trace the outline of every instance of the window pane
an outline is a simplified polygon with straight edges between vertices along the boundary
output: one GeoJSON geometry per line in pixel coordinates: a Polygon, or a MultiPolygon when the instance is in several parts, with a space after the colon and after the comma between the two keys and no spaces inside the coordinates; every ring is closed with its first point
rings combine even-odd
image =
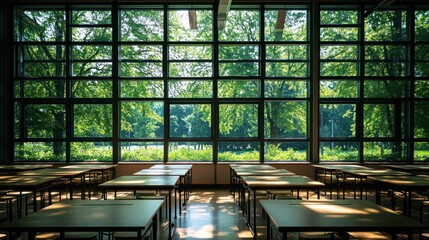
{"type": "Polygon", "coordinates": [[[260,17],[259,10],[240,10],[230,8],[232,9],[228,12],[228,16],[225,24],[225,28],[219,32],[219,41],[233,41],[242,42],[255,41],[259,41],[260,37],[260,17]]]}
{"type": "Polygon", "coordinates": [[[269,77],[289,77],[304,78],[309,76],[309,74],[308,63],[304,62],[266,62],[266,76],[269,77]]]}
{"type": "Polygon", "coordinates": [[[219,107],[219,137],[258,137],[258,104],[220,104],[219,107]]]}
{"type": "Polygon", "coordinates": [[[170,137],[185,138],[207,137],[207,138],[212,136],[211,129],[211,104],[171,104],[170,107],[170,124],[169,128],[170,132],[170,137]]]}
{"type": "Polygon", "coordinates": [[[213,73],[212,72],[212,63],[210,62],[170,62],[169,67],[169,77],[212,77],[213,73]]]}
{"type": "Polygon", "coordinates": [[[308,41],[308,31],[307,10],[290,10],[280,9],[278,10],[269,10],[265,11],[265,41],[308,41]]]}
{"type": "Polygon", "coordinates": [[[110,27],[75,27],[71,29],[72,41],[75,42],[108,42],[112,41],[112,28],[110,27]]]}
{"type": "Polygon", "coordinates": [[[87,25],[109,24],[111,24],[112,12],[108,9],[99,9],[95,10],[72,10],[72,24],[87,25]]]}
{"type": "Polygon", "coordinates": [[[255,98],[260,97],[260,81],[258,80],[219,80],[218,83],[218,97],[221,98],[255,98]]]}
{"type": "Polygon", "coordinates": [[[338,45],[334,46],[330,45],[323,45],[321,47],[320,58],[321,56],[320,72],[322,76],[358,76],[359,69],[358,66],[358,46],[352,45],[338,45]]]}
{"type": "Polygon", "coordinates": [[[266,59],[269,60],[307,60],[309,55],[308,50],[308,45],[267,45],[266,48],[266,59]]]}
{"type": "Polygon", "coordinates": [[[415,50],[415,75],[416,77],[420,77],[424,76],[425,77],[429,76],[429,45],[416,45],[415,50]]]}
{"type": "Polygon", "coordinates": [[[405,46],[397,46],[391,45],[381,46],[376,45],[372,46],[365,46],[365,76],[406,76],[408,73],[407,54],[407,50],[405,46]]]}
{"type": "Polygon", "coordinates": [[[264,96],[266,98],[307,98],[310,90],[308,81],[303,81],[295,80],[291,81],[283,80],[266,80],[264,85],[265,89],[264,96]]]}
{"type": "MultiPolygon", "coordinates": [[[[65,81],[59,80],[52,80],[54,81],[44,80],[39,81],[37,80],[31,80],[27,81],[24,81],[24,98],[64,98],[65,96],[65,81]]],[[[19,92],[16,93],[19,94],[19,92]]]]}
{"type": "Polygon", "coordinates": [[[240,62],[232,61],[234,62],[223,63],[219,63],[219,75],[222,76],[230,76],[234,77],[243,76],[252,76],[250,77],[258,76],[260,75],[259,70],[259,66],[258,62],[240,62]]]}
{"type": "Polygon", "coordinates": [[[319,153],[320,161],[327,162],[359,162],[359,144],[356,142],[321,142],[320,144],[319,153]]]}
{"type": "Polygon", "coordinates": [[[79,98],[111,98],[112,96],[112,82],[110,81],[85,81],[81,80],[83,81],[73,81],[72,84],[72,97],[79,98]]]}
{"type": "Polygon", "coordinates": [[[260,161],[260,147],[259,143],[255,142],[245,142],[239,141],[241,142],[219,142],[218,151],[218,158],[219,162],[230,162],[239,161],[252,162],[256,162],[260,161]]]}
{"type": "Polygon", "coordinates": [[[390,80],[365,80],[364,83],[364,97],[369,98],[402,98],[406,96],[407,85],[408,85],[406,81],[390,80]]]}
{"type": "Polygon", "coordinates": [[[358,41],[359,39],[359,33],[358,28],[349,27],[347,28],[334,28],[330,27],[328,28],[321,28],[320,31],[320,37],[321,41],[339,41],[337,42],[344,41],[358,41]]]}
{"type": "Polygon", "coordinates": [[[70,147],[71,145],[71,161],[74,162],[113,162],[113,157],[112,146],[111,142],[71,142],[70,147]]]}
{"type": "Polygon", "coordinates": [[[415,97],[418,98],[429,98],[429,81],[427,80],[423,80],[421,81],[415,81],[415,97]]]}
{"type": "Polygon", "coordinates": [[[212,26],[213,13],[211,10],[191,9],[186,10],[169,10],[169,29],[168,27],[169,34],[169,41],[212,41],[213,36],[212,35],[213,31],[212,26]]]}
{"type": "Polygon", "coordinates": [[[48,9],[44,10],[38,9],[27,9],[17,8],[15,12],[15,41],[57,42],[63,42],[65,39],[65,21],[66,15],[64,10],[58,9],[48,9]],[[18,26],[22,26],[21,30],[18,26]]]}
{"type": "Polygon", "coordinates": [[[265,112],[264,116],[265,122],[264,132],[265,138],[270,138],[274,139],[281,138],[307,138],[307,123],[308,107],[307,102],[303,101],[266,101],[265,104],[265,112]]]}
{"type": "Polygon", "coordinates": [[[294,161],[307,161],[308,144],[305,142],[265,142],[265,151],[264,162],[273,162],[294,161]]]}
{"type": "Polygon", "coordinates": [[[211,142],[170,142],[168,156],[168,160],[172,162],[213,162],[213,148],[211,142]]]}
{"type": "Polygon", "coordinates": [[[127,162],[131,162],[140,161],[144,162],[163,161],[164,151],[164,147],[163,143],[151,142],[121,142],[120,150],[121,154],[120,161],[127,162]]]}
{"type": "Polygon", "coordinates": [[[323,25],[336,25],[359,24],[358,20],[359,12],[355,10],[323,10],[321,11],[320,12],[320,23],[323,25]]]}
{"type": "Polygon", "coordinates": [[[170,45],[169,48],[169,59],[172,60],[211,60],[212,58],[212,49],[211,45],[170,45]]]}
{"type": "Polygon", "coordinates": [[[28,138],[65,138],[65,105],[49,104],[35,104],[33,105],[26,105],[25,110],[25,136],[28,138]]]}
{"type": "Polygon", "coordinates": [[[415,102],[414,107],[414,137],[417,138],[429,138],[429,109],[429,102],[415,102]]]}
{"type": "Polygon", "coordinates": [[[320,122],[319,131],[320,137],[328,138],[333,138],[338,137],[347,138],[356,137],[356,104],[320,104],[320,122]]]}
{"type": "Polygon", "coordinates": [[[60,45],[56,46],[44,45],[28,45],[19,47],[19,55],[23,57],[22,61],[18,61],[17,70],[19,76],[28,77],[60,77],[65,76],[65,51],[64,46],[60,45]]]}
{"type": "Polygon", "coordinates": [[[66,158],[66,148],[64,142],[26,142],[22,143],[18,142],[19,143],[15,143],[14,154],[14,161],[23,162],[27,161],[32,162],[50,161],[57,162],[65,162],[66,158]]]}
{"type": "Polygon", "coordinates": [[[162,138],[164,134],[164,106],[162,102],[121,102],[121,106],[120,110],[121,116],[121,133],[119,137],[129,139],[140,139],[147,138],[151,139],[158,138],[162,138]]]}
{"type": "Polygon", "coordinates": [[[74,122],[73,131],[75,137],[112,137],[112,105],[102,104],[75,104],[74,107],[74,122]]]}
{"type": "Polygon", "coordinates": [[[429,21],[429,11],[427,10],[416,10],[415,15],[415,35],[416,41],[426,41],[428,40],[429,32],[429,25],[427,24],[429,21]]]}
{"type": "Polygon", "coordinates": [[[425,162],[429,161],[429,143],[427,142],[415,142],[414,147],[414,160],[417,161],[425,161],[425,162]]]}
{"type": "Polygon", "coordinates": [[[397,142],[364,142],[364,161],[373,162],[388,162],[386,161],[392,162],[396,161],[398,162],[402,162],[409,158],[407,156],[407,151],[408,147],[405,143],[397,142]]]}
{"type": "Polygon", "coordinates": [[[12,127],[14,127],[13,132],[14,130],[14,138],[16,139],[20,137],[21,131],[21,122],[23,118],[22,114],[21,113],[22,106],[20,103],[16,103],[15,101],[14,106],[14,123],[13,121],[14,126],[12,127]]]}
{"type": "Polygon", "coordinates": [[[161,45],[122,45],[120,48],[120,76],[125,77],[163,77],[162,66],[163,53],[161,45]]]}
{"type": "Polygon", "coordinates": [[[327,80],[325,81],[321,81],[320,84],[320,97],[323,98],[357,98],[359,95],[359,81],[345,80],[327,80]]]}
{"type": "Polygon", "coordinates": [[[393,104],[364,104],[364,137],[394,137],[394,126],[395,108],[393,104]]]}
{"type": "Polygon", "coordinates": [[[120,12],[121,21],[120,24],[121,28],[120,31],[120,37],[121,41],[162,41],[164,36],[163,25],[164,24],[163,11],[155,9],[121,9],[120,12]]]}
{"type": "Polygon", "coordinates": [[[191,80],[187,81],[169,81],[168,84],[168,92],[169,98],[210,98],[212,97],[213,87],[212,81],[206,81],[191,80]]]}
{"type": "Polygon", "coordinates": [[[162,98],[164,94],[164,85],[163,81],[159,81],[155,80],[152,81],[148,80],[134,80],[136,81],[128,80],[122,80],[124,81],[120,81],[120,87],[121,97],[126,98],[162,98]]]}
{"type": "Polygon", "coordinates": [[[403,41],[408,39],[408,24],[406,24],[407,16],[407,11],[403,10],[392,10],[390,11],[376,11],[372,12],[369,16],[365,18],[365,41],[403,41]]]}

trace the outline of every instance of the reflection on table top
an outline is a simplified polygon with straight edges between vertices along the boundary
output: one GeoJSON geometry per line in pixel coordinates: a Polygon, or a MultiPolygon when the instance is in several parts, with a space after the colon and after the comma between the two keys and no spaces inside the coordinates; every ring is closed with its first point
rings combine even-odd
{"type": "Polygon", "coordinates": [[[50,164],[1,164],[0,167],[0,171],[22,171],[38,169],[49,168],[54,166],[50,164]]]}
{"type": "Polygon", "coordinates": [[[313,167],[326,170],[336,170],[340,171],[347,170],[352,170],[357,169],[355,170],[364,169],[371,169],[371,168],[359,165],[349,164],[350,165],[343,164],[345,165],[339,164],[315,164],[317,165],[312,165],[313,167]]]}
{"type": "Polygon", "coordinates": [[[349,174],[356,176],[366,177],[369,176],[401,176],[410,175],[410,173],[403,172],[390,169],[351,169],[347,170],[343,170],[344,173],[349,174]]]}
{"type": "Polygon", "coordinates": [[[391,229],[395,231],[402,229],[416,229],[428,227],[412,219],[399,214],[391,210],[366,200],[310,200],[306,201],[298,200],[260,200],[261,205],[270,217],[274,225],[281,231],[302,231],[306,230],[317,231],[326,231],[330,230],[341,231],[360,231],[383,230],[391,229]]]}
{"type": "Polygon", "coordinates": [[[101,187],[145,187],[145,186],[149,187],[153,186],[154,187],[160,187],[164,186],[169,187],[175,186],[178,181],[180,177],[181,176],[138,176],[132,175],[134,176],[123,176],[110,180],[99,185],[101,187]]]}
{"type": "Polygon", "coordinates": [[[411,187],[422,187],[428,189],[429,189],[429,176],[427,175],[411,175],[407,176],[374,176],[370,178],[376,183],[382,183],[392,185],[407,187],[407,186],[411,187]]]}
{"type": "Polygon", "coordinates": [[[243,176],[242,178],[245,183],[250,187],[254,188],[258,187],[263,188],[288,187],[295,188],[311,188],[315,187],[316,188],[326,186],[322,183],[314,180],[308,177],[299,175],[294,175],[290,176],[243,176]]]}
{"type": "Polygon", "coordinates": [[[230,168],[235,170],[236,169],[277,169],[274,167],[269,165],[259,164],[230,164],[230,168]]]}
{"type": "Polygon", "coordinates": [[[296,174],[285,169],[235,169],[236,174],[239,176],[266,176],[264,175],[273,176],[289,176],[294,175],[296,174]]]}
{"type": "Polygon", "coordinates": [[[108,229],[113,230],[126,230],[130,231],[135,230],[144,229],[162,205],[164,200],[114,200],[92,201],[82,201],[74,200],[72,201],[65,201],[51,205],[39,211],[17,220],[10,223],[2,224],[0,230],[7,230],[28,231],[32,230],[43,231],[79,231],[104,230],[108,229]]]}
{"type": "Polygon", "coordinates": [[[15,175],[13,176],[0,176],[0,187],[12,188],[14,187],[21,186],[23,187],[27,186],[29,187],[36,186],[54,181],[60,179],[60,177],[50,176],[20,176],[15,175]]]}
{"type": "Polygon", "coordinates": [[[177,164],[165,165],[157,164],[159,165],[155,165],[149,168],[150,169],[190,169],[194,166],[193,165],[185,164],[187,165],[177,164]]]}
{"type": "Polygon", "coordinates": [[[152,176],[183,176],[187,174],[188,173],[188,169],[143,169],[133,174],[133,175],[152,176]]]}
{"type": "Polygon", "coordinates": [[[49,168],[45,169],[41,169],[28,171],[19,172],[19,175],[32,176],[44,176],[42,175],[49,176],[56,176],[71,177],[75,176],[80,175],[90,170],[88,169],[76,169],[58,168],[49,168]]]}
{"type": "Polygon", "coordinates": [[[59,167],[62,169],[80,169],[97,170],[103,170],[112,169],[118,166],[115,164],[83,164],[81,165],[70,165],[59,167]]]}

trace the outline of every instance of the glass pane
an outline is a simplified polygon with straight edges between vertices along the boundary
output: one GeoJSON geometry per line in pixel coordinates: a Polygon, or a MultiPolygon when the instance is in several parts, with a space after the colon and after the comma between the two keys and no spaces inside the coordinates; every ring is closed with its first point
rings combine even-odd
{"type": "Polygon", "coordinates": [[[415,15],[415,35],[416,41],[427,41],[429,36],[429,25],[427,24],[429,21],[429,11],[427,10],[416,10],[415,15]]]}
{"type": "Polygon", "coordinates": [[[356,104],[320,104],[320,122],[319,131],[320,137],[329,138],[341,137],[346,138],[356,137],[356,104]]]}
{"type": "Polygon", "coordinates": [[[258,104],[220,104],[219,107],[219,137],[258,137],[258,104]]]}
{"type": "Polygon", "coordinates": [[[140,139],[147,138],[151,139],[158,138],[162,138],[164,135],[164,104],[161,102],[121,102],[120,108],[121,122],[121,128],[120,137],[128,139],[140,139]]]}
{"type": "Polygon", "coordinates": [[[75,62],[77,60],[91,60],[89,61],[98,60],[111,60],[112,58],[112,47],[110,46],[96,45],[89,45],[91,46],[83,45],[76,45],[72,47],[73,60],[74,58],[75,62]]]}
{"type": "Polygon", "coordinates": [[[212,77],[213,73],[212,72],[212,62],[170,62],[169,67],[169,77],[212,77]]]}
{"type": "Polygon", "coordinates": [[[65,50],[64,46],[60,45],[56,46],[46,45],[28,45],[24,46],[20,46],[18,52],[20,60],[17,62],[16,69],[19,76],[30,77],[56,77],[54,76],[60,77],[65,76],[65,50]]]}
{"type": "Polygon", "coordinates": [[[364,137],[394,137],[395,117],[395,108],[393,104],[364,104],[364,137]]]}
{"type": "Polygon", "coordinates": [[[169,35],[169,41],[212,41],[213,37],[213,28],[212,30],[213,22],[213,12],[210,10],[203,10],[190,9],[186,10],[171,10],[168,12],[169,16],[169,29],[168,27],[169,35]]]}
{"type": "Polygon", "coordinates": [[[212,96],[213,90],[212,81],[207,81],[188,80],[184,81],[169,81],[168,84],[168,92],[169,98],[211,98],[212,96]]]}
{"type": "Polygon", "coordinates": [[[347,80],[327,80],[325,81],[321,81],[320,84],[320,97],[323,98],[357,98],[359,95],[359,81],[347,80]]]}
{"type": "Polygon", "coordinates": [[[170,137],[183,138],[210,137],[212,136],[211,129],[211,104],[171,104],[170,107],[170,124],[169,129],[170,137]]]}
{"type": "Polygon", "coordinates": [[[427,142],[415,142],[414,147],[414,160],[417,161],[425,161],[425,162],[429,161],[429,143],[427,142]]]}
{"type": "Polygon", "coordinates": [[[24,58],[24,62],[25,60],[34,61],[50,61],[52,62],[57,61],[60,63],[59,61],[64,61],[65,59],[65,47],[62,45],[25,45],[19,47],[20,52],[23,56],[24,58]]]}
{"type": "Polygon", "coordinates": [[[39,162],[44,161],[61,162],[65,162],[66,158],[66,144],[63,142],[19,142],[15,143],[14,154],[14,161],[21,162],[29,161],[30,162],[39,162]]]}
{"type": "Polygon", "coordinates": [[[162,66],[162,62],[122,62],[120,65],[120,73],[121,77],[150,77],[148,78],[157,77],[162,77],[163,75],[162,66]]]}
{"type": "Polygon", "coordinates": [[[28,138],[65,138],[65,105],[49,104],[35,104],[33,105],[25,105],[25,136],[28,138]]]}
{"type": "Polygon", "coordinates": [[[324,28],[320,28],[320,40],[323,41],[358,41],[359,39],[359,33],[358,28],[350,27],[341,28],[337,27],[337,28],[328,27],[324,28]]]}
{"type": "Polygon", "coordinates": [[[364,83],[364,97],[369,98],[402,98],[406,96],[407,84],[408,86],[407,81],[391,80],[365,80],[364,83]]]}
{"type": "Polygon", "coordinates": [[[307,98],[310,90],[308,81],[303,81],[295,80],[291,81],[287,80],[265,80],[264,86],[265,88],[264,97],[267,98],[307,98]]]}
{"type": "Polygon", "coordinates": [[[429,81],[427,80],[423,80],[421,81],[415,81],[415,88],[414,90],[416,99],[417,98],[429,98],[429,81]]]}
{"type": "Polygon", "coordinates": [[[15,13],[15,40],[17,41],[44,42],[63,42],[65,39],[65,23],[66,15],[64,10],[58,9],[45,9],[47,10],[39,9],[25,10],[21,8],[16,8],[15,13]]]}
{"type": "Polygon", "coordinates": [[[259,10],[245,10],[231,9],[228,13],[224,29],[219,31],[219,41],[231,41],[242,42],[255,41],[259,41],[260,37],[260,15],[259,10]]]}
{"type": "Polygon", "coordinates": [[[219,142],[218,151],[218,162],[232,162],[236,161],[253,162],[260,162],[260,146],[258,142],[245,142],[241,141],[239,142],[219,142]]]}
{"type": "Polygon", "coordinates": [[[173,46],[169,46],[169,59],[172,60],[212,60],[212,46],[210,45],[171,45],[173,46]]]}
{"type": "Polygon", "coordinates": [[[220,63],[219,64],[219,75],[222,76],[233,76],[231,77],[238,76],[258,76],[260,75],[259,70],[259,63],[257,62],[240,62],[232,61],[234,62],[220,63]]]}
{"type": "Polygon", "coordinates": [[[64,77],[65,75],[65,71],[58,71],[58,69],[65,69],[65,63],[40,62],[36,63],[29,63],[23,62],[22,65],[22,74],[18,74],[21,76],[30,78],[32,77],[36,78],[41,77],[64,77]]]}
{"type": "Polygon", "coordinates": [[[213,162],[213,147],[211,142],[170,142],[169,147],[168,157],[168,161],[173,162],[213,162]]]}
{"type": "Polygon", "coordinates": [[[288,10],[281,9],[277,10],[265,10],[265,41],[308,41],[308,17],[307,10],[288,10]]]}
{"type": "Polygon", "coordinates": [[[324,10],[320,11],[320,24],[325,25],[341,25],[354,24],[358,24],[358,20],[359,12],[355,10],[324,10]]]}
{"type": "Polygon", "coordinates": [[[21,131],[21,122],[22,116],[21,112],[22,106],[20,103],[16,103],[15,101],[14,106],[14,120],[13,125],[14,129],[14,138],[16,139],[20,137],[21,131]]]}
{"type": "Polygon", "coordinates": [[[307,161],[308,144],[305,142],[265,142],[265,149],[264,162],[274,162],[295,161],[307,161]]]}
{"type": "Polygon", "coordinates": [[[319,155],[321,162],[359,162],[359,144],[356,142],[320,142],[319,155]]]}
{"type": "Polygon", "coordinates": [[[266,48],[266,59],[269,60],[305,60],[309,59],[308,45],[267,45],[266,48]]]}
{"type": "Polygon", "coordinates": [[[372,46],[365,46],[365,76],[405,76],[408,72],[407,54],[407,50],[405,46],[397,46],[391,45],[381,46],[372,46]]]}
{"type": "Polygon", "coordinates": [[[405,143],[397,142],[364,142],[364,161],[373,162],[395,162],[393,161],[402,162],[408,159],[407,153],[408,147],[405,143]]]}
{"type": "Polygon", "coordinates": [[[219,80],[218,83],[218,97],[221,98],[255,98],[260,97],[260,81],[256,80],[219,80]]]}
{"type": "Polygon", "coordinates": [[[259,59],[259,48],[258,46],[248,45],[243,45],[245,46],[239,45],[234,46],[228,45],[222,45],[220,46],[219,47],[219,60],[255,60],[259,59]]]}
{"type": "Polygon", "coordinates": [[[99,9],[95,10],[72,10],[72,24],[87,25],[109,24],[111,24],[112,20],[112,14],[111,10],[107,9],[99,9]]]}
{"type": "Polygon", "coordinates": [[[416,77],[420,77],[424,76],[425,77],[429,76],[429,45],[416,45],[415,48],[415,75],[416,77]]]}
{"type": "Polygon", "coordinates": [[[31,80],[29,81],[24,81],[24,98],[64,98],[65,96],[65,81],[57,80],[52,81],[44,80],[39,81],[37,80],[31,80]]]}
{"type": "Polygon", "coordinates": [[[415,102],[414,107],[414,137],[417,138],[429,138],[429,109],[429,102],[415,102]]]}
{"type": "Polygon", "coordinates": [[[308,63],[306,62],[266,62],[266,76],[269,77],[292,77],[301,78],[308,77],[310,73],[309,74],[308,63]]]}
{"type": "Polygon", "coordinates": [[[354,45],[322,45],[320,55],[321,59],[320,70],[322,76],[357,76],[359,71],[358,66],[358,46],[354,45]]]}
{"type": "Polygon", "coordinates": [[[88,80],[90,81],[73,81],[72,84],[72,97],[79,98],[111,98],[112,96],[112,82],[110,81],[94,81],[88,80]]]}
{"type": "Polygon", "coordinates": [[[164,36],[163,25],[164,25],[163,10],[151,9],[121,9],[120,12],[121,21],[120,22],[120,37],[121,41],[162,41],[164,36]]]}
{"type": "Polygon", "coordinates": [[[75,27],[71,29],[72,41],[75,42],[108,42],[112,41],[112,28],[110,27],[75,27]]]}
{"type": "Polygon", "coordinates": [[[264,130],[264,134],[265,138],[270,138],[274,139],[281,138],[307,138],[307,129],[308,105],[306,101],[269,101],[265,102],[264,117],[265,125],[264,130]]]}
{"type": "Polygon", "coordinates": [[[70,155],[71,153],[71,162],[113,162],[112,142],[71,142],[70,147],[71,145],[70,155]]]}
{"type": "Polygon", "coordinates": [[[126,80],[128,81],[122,80],[124,81],[120,81],[120,87],[121,97],[124,98],[162,98],[164,95],[164,85],[163,81],[159,81],[155,80],[154,81],[146,80],[136,80],[134,81],[130,80],[126,80]]]}
{"type": "Polygon", "coordinates": [[[121,142],[121,146],[120,153],[121,151],[120,161],[127,162],[143,161],[144,162],[163,161],[164,153],[164,147],[163,143],[151,142],[121,142]]]}
{"type": "Polygon", "coordinates": [[[112,105],[108,104],[75,104],[74,107],[74,119],[73,132],[75,137],[112,137],[112,105]]]}
{"type": "Polygon", "coordinates": [[[365,18],[365,41],[404,41],[408,39],[407,10],[390,10],[388,11],[376,11],[372,12],[369,16],[365,18]]]}
{"type": "Polygon", "coordinates": [[[121,45],[120,48],[120,56],[122,63],[126,60],[143,60],[158,61],[162,62],[163,54],[163,50],[161,45],[121,45]]]}
{"type": "Polygon", "coordinates": [[[112,63],[110,62],[87,62],[83,63],[77,62],[72,64],[72,68],[73,76],[79,76],[81,77],[86,76],[91,77],[89,76],[107,77],[111,77],[112,75],[112,63]]]}

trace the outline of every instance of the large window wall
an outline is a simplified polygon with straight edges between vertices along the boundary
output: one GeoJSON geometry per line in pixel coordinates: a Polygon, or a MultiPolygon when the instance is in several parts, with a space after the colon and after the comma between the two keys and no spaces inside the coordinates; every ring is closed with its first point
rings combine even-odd
{"type": "Polygon", "coordinates": [[[296,162],[337,161],[365,162],[402,161],[429,161],[428,93],[429,77],[425,72],[428,67],[429,59],[425,54],[429,48],[429,11],[423,8],[405,7],[378,10],[365,17],[365,6],[348,6],[344,8],[320,5],[320,19],[311,19],[311,6],[298,5],[231,5],[225,26],[217,27],[216,8],[212,5],[149,5],[139,6],[123,5],[77,6],[15,6],[13,71],[14,161],[84,162],[89,161],[122,162],[296,162]],[[320,72],[312,72],[314,62],[319,64],[320,72]],[[313,84],[319,84],[319,93],[313,94],[313,84]],[[320,49],[320,55],[312,56],[313,48],[320,49]],[[312,129],[313,121],[318,121],[319,129],[312,129]],[[320,37],[311,33],[320,29],[320,37]],[[318,148],[319,155],[314,155],[313,148],[318,148]],[[310,115],[319,112],[317,119],[310,115]]]}

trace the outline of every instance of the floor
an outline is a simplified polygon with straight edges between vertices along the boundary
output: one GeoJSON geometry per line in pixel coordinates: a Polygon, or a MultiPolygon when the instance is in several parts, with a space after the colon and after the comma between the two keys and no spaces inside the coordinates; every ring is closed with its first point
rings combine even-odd
{"type": "MultiPolygon", "coordinates": [[[[175,223],[176,227],[173,240],[184,239],[217,239],[221,240],[234,239],[253,239],[252,235],[244,221],[243,216],[235,200],[228,189],[210,188],[194,188],[187,205],[183,210],[182,215],[178,215],[175,223]]],[[[258,235],[257,238],[259,240],[266,239],[266,229],[264,225],[265,219],[262,218],[260,210],[258,208],[257,226],[258,235]]],[[[161,235],[160,239],[167,239],[167,221],[164,219],[161,225],[161,235]]],[[[3,203],[0,207],[0,223],[7,220],[3,203]]],[[[383,203],[386,207],[390,207],[390,202],[386,199],[383,203]]],[[[371,190],[367,198],[373,201],[373,196],[371,190]]],[[[418,212],[414,210],[413,218],[418,219],[418,212]]],[[[353,197],[352,192],[347,192],[347,198],[353,197]]],[[[310,193],[310,198],[315,198],[315,193],[310,193]]],[[[296,235],[291,235],[290,239],[297,239],[296,235]]],[[[399,201],[397,211],[401,212],[399,201]]],[[[424,219],[428,219],[427,213],[424,219]]],[[[321,195],[326,195],[323,191],[321,195]]]]}

